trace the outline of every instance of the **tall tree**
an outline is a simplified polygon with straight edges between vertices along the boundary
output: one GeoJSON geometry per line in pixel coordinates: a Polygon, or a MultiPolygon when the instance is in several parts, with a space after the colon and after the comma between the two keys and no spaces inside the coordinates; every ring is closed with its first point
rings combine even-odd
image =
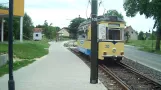
{"type": "MultiPolygon", "coordinates": [[[[24,39],[31,39],[32,37],[32,31],[34,26],[33,25],[32,20],[29,15],[26,14],[28,13],[25,13],[23,23],[23,33],[24,39]]],[[[14,16],[13,21],[13,33],[14,39],[19,39],[20,35],[20,17],[14,16]]],[[[9,28],[8,24],[9,18],[8,17],[3,19],[5,20],[4,27],[4,39],[7,40],[8,40],[8,30],[9,30],[8,26],[9,28]]]]}
{"type": "Polygon", "coordinates": [[[128,43],[130,36],[129,31],[126,31],[125,34],[126,39],[126,43],[128,43]]]}
{"type": "Polygon", "coordinates": [[[122,19],[124,19],[123,15],[116,10],[108,10],[106,14],[105,12],[105,16],[116,16],[122,19]]]}
{"type": "Polygon", "coordinates": [[[48,20],[45,20],[43,25],[38,25],[35,27],[42,28],[43,28],[43,32],[44,34],[47,39],[52,39],[56,38],[56,34],[60,29],[60,27],[56,26],[52,26],[52,23],[49,25],[47,21],[48,20]]]}
{"type": "Polygon", "coordinates": [[[144,36],[143,38],[144,33],[141,31],[140,31],[138,36],[138,40],[144,40],[144,36]]]}
{"type": "Polygon", "coordinates": [[[23,23],[23,31],[24,35],[23,33],[25,39],[31,39],[32,37],[33,30],[34,26],[33,25],[32,20],[29,15],[26,14],[28,13],[25,13],[23,23]]]}
{"type": "Polygon", "coordinates": [[[71,24],[67,27],[69,27],[69,33],[72,34],[74,39],[78,38],[77,37],[77,34],[78,28],[80,24],[81,23],[85,21],[86,19],[79,17],[81,18],[76,18],[72,20],[71,19],[71,24]]]}
{"type": "Polygon", "coordinates": [[[144,15],[143,14],[147,17],[145,18],[149,18],[153,17],[153,18],[155,21],[154,28],[158,29],[157,30],[157,35],[156,46],[156,50],[160,50],[160,46],[161,32],[161,11],[160,13],[161,5],[161,1],[159,0],[125,0],[124,5],[123,5],[126,12],[126,15],[129,17],[133,17],[138,13],[140,13],[140,15],[144,15]]]}

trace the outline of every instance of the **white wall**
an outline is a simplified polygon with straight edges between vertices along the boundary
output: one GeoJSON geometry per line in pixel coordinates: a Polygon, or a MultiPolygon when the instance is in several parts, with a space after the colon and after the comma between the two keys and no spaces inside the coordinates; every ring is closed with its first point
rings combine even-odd
{"type": "Polygon", "coordinates": [[[33,35],[33,40],[41,40],[42,38],[42,33],[40,32],[34,32],[33,35]]]}
{"type": "Polygon", "coordinates": [[[138,40],[138,36],[134,30],[129,29],[130,39],[131,40],[138,40]]]}
{"type": "Polygon", "coordinates": [[[63,36],[68,36],[69,38],[69,32],[66,31],[66,29],[63,29],[58,32],[59,33],[63,33],[63,36]]]}
{"type": "MultiPolygon", "coordinates": [[[[129,32],[130,38],[128,39],[133,40],[138,40],[138,35],[135,30],[133,30],[130,28],[128,28],[127,31],[124,31],[125,34],[128,30],[129,32]]],[[[127,40],[126,36],[125,35],[124,39],[127,40]]]]}

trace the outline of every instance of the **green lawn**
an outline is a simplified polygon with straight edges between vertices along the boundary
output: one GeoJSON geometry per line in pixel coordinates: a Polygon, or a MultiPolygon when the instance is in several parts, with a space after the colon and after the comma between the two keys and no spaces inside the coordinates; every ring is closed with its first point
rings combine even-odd
{"type": "MultiPolygon", "coordinates": [[[[139,49],[145,51],[149,52],[157,53],[157,54],[161,54],[161,51],[155,51],[153,52],[152,49],[152,40],[132,40],[127,43],[125,44],[134,46],[139,47],[141,48],[139,49]]],[[[153,40],[153,50],[155,50],[156,42],[156,40],[153,40]]],[[[161,43],[160,46],[161,48],[161,43]]]]}
{"type": "MultiPolygon", "coordinates": [[[[17,42],[14,44],[13,45],[13,50],[14,56],[18,57],[16,58],[25,59],[32,59],[41,57],[47,54],[48,52],[48,50],[44,48],[48,48],[49,46],[48,42],[46,41],[24,41],[23,43],[17,42]]],[[[8,44],[0,43],[0,51],[1,55],[3,53],[7,53],[8,51],[8,44]]]]}
{"type": "MultiPolygon", "coordinates": [[[[22,67],[26,66],[35,61],[36,60],[25,60],[21,61],[18,61],[14,62],[13,69],[16,70],[21,68],[22,67]]],[[[4,75],[5,74],[7,74],[9,69],[8,68],[8,64],[5,65],[1,67],[0,68],[0,77],[4,75]]]]}
{"type": "MultiPolygon", "coordinates": [[[[48,54],[48,49],[45,48],[49,48],[48,40],[44,39],[41,41],[25,41],[22,43],[18,41],[14,41],[13,48],[14,59],[19,59],[22,61],[15,61],[13,66],[14,68],[14,70],[16,70],[29,64],[35,61],[35,60],[32,59],[43,57],[41,56],[43,56],[47,54],[48,54]]],[[[8,52],[8,45],[5,41],[5,43],[0,43],[0,54],[3,54],[8,52]]],[[[5,65],[1,67],[0,68],[0,76],[4,76],[3,75],[8,73],[8,64],[5,65]]]]}

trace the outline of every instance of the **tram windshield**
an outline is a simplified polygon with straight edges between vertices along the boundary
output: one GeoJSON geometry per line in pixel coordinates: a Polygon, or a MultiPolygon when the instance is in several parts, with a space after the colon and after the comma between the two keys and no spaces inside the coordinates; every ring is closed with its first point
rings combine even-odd
{"type": "Polygon", "coordinates": [[[109,30],[108,34],[110,34],[106,36],[108,36],[107,39],[110,40],[121,40],[120,35],[120,30],[111,30],[113,29],[109,30]]]}

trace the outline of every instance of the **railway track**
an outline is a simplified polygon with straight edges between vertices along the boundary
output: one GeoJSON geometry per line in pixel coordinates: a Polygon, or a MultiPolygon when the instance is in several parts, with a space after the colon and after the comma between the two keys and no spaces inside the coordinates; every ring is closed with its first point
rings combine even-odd
{"type": "Polygon", "coordinates": [[[134,69],[122,63],[115,63],[115,65],[101,65],[107,72],[112,73],[113,77],[114,77],[119,80],[116,80],[120,82],[122,86],[126,87],[126,90],[161,90],[161,85],[155,81],[145,76],[141,73],[134,69]]]}
{"type": "MultiPolygon", "coordinates": [[[[104,84],[108,89],[111,90],[119,90],[117,89],[122,90],[161,90],[161,85],[155,81],[146,76],[142,73],[137,71],[137,70],[134,69],[129,66],[119,62],[118,63],[114,62],[110,63],[107,62],[106,64],[99,64],[99,73],[103,72],[104,73],[105,73],[106,78],[111,78],[106,80],[109,80],[104,83],[104,84]],[[116,85],[117,87],[112,87],[112,89],[109,89],[110,88],[109,86],[111,85],[105,85],[105,84],[110,83],[108,82],[112,80],[113,82],[109,82],[111,83],[115,86],[116,85]],[[114,81],[116,83],[113,83],[114,81]]],[[[86,60],[88,59],[86,58],[85,58],[77,54],[88,66],[90,66],[90,62],[86,60]]],[[[74,51],[71,49],[73,53],[79,53],[76,51],[74,51]]],[[[101,73],[100,76],[102,75],[101,73]]]]}
{"type": "Polygon", "coordinates": [[[110,70],[104,65],[99,65],[99,68],[103,70],[105,72],[109,74],[116,82],[120,84],[120,86],[121,90],[130,90],[130,87],[125,83],[117,76],[110,70]]]}
{"type": "Polygon", "coordinates": [[[158,81],[154,80],[149,77],[145,75],[143,74],[145,73],[142,73],[131,67],[123,63],[119,62],[117,63],[122,66],[123,67],[124,67],[129,70],[136,75],[140,75],[142,79],[143,78],[146,79],[148,81],[152,84],[156,86],[154,86],[156,90],[158,88],[160,90],[161,90],[161,85],[158,81]]]}

